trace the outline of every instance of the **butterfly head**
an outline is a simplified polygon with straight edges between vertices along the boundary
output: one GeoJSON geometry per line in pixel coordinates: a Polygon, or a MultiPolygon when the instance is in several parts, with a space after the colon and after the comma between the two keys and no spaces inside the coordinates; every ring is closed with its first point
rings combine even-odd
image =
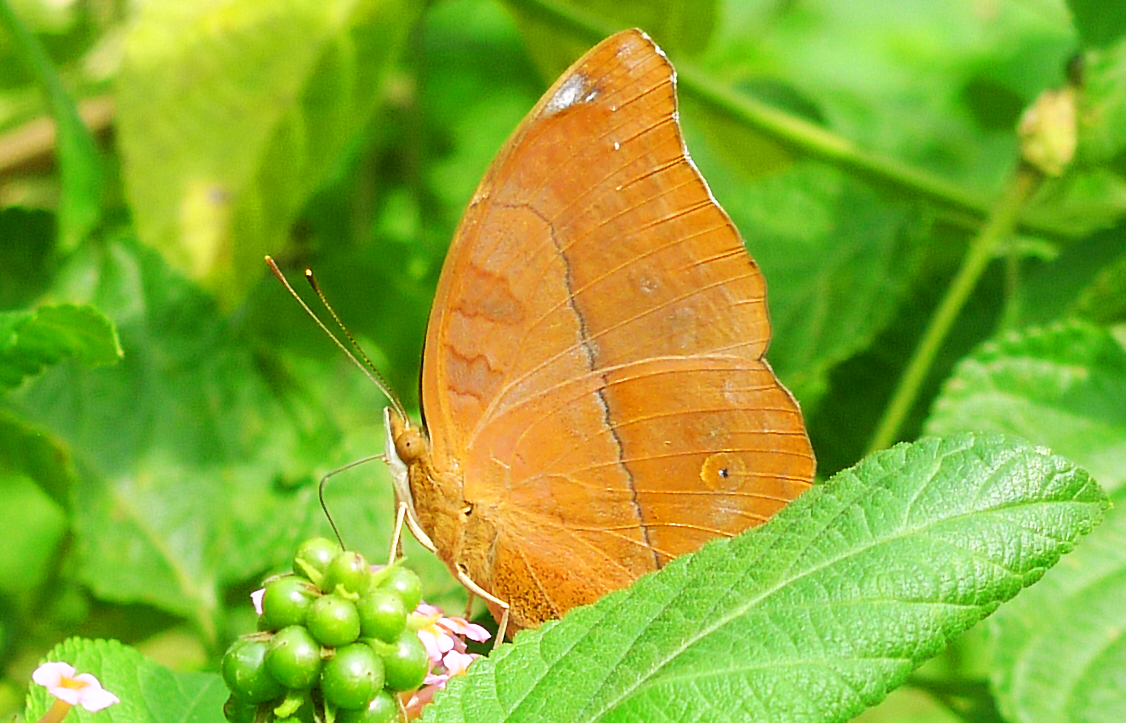
{"type": "Polygon", "coordinates": [[[394,457],[396,462],[408,467],[423,458],[429,455],[429,443],[422,429],[390,407],[385,409],[386,453],[389,458],[394,457]]]}
{"type": "Polygon", "coordinates": [[[392,408],[384,408],[385,445],[384,450],[384,458],[392,474],[396,500],[405,503],[413,513],[413,497],[410,486],[410,467],[427,454],[428,445],[420,430],[412,425],[408,419],[402,416],[392,408]]]}

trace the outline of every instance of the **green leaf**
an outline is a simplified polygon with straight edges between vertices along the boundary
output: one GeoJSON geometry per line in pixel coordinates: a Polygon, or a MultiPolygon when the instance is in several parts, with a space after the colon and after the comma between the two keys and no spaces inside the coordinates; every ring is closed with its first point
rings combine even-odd
{"type": "Polygon", "coordinates": [[[716,0],[571,0],[540,2],[521,1],[505,3],[528,42],[528,51],[536,60],[546,80],[551,81],[592,45],[586,28],[597,27],[606,35],[630,27],[642,28],[665,50],[687,56],[699,54],[708,44],[717,24],[718,12],[716,0]]]}
{"type": "Polygon", "coordinates": [[[1117,723],[1126,709],[1126,609],[1126,497],[1120,489],[1105,520],[1074,553],[1045,575],[1041,583],[998,612],[988,626],[995,637],[996,663],[992,670],[992,681],[999,706],[1007,721],[1014,723],[1117,723]]]}
{"type": "Polygon", "coordinates": [[[1002,181],[1015,151],[1012,124],[999,132],[984,132],[968,109],[970,84],[985,79],[994,87],[994,98],[1001,92],[1022,107],[1046,87],[1060,82],[1064,63],[1075,51],[1074,35],[1062,4],[1041,7],[1042,12],[1030,13],[1017,4],[996,4],[987,24],[972,6],[937,3],[884,3],[876,13],[868,3],[824,3],[777,6],[754,2],[725,4],[722,24],[706,57],[716,63],[721,78],[771,78],[788,84],[801,96],[815,99],[827,128],[845,143],[889,156],[957,183],[980,200],[990,199],[1002,181]]]}
{"type": "Polygon", "coordinates": [[[946,434],[958,429],[1003,430],[1047,445],[1084,465],[1106,488],[1117,491],[1113,498],[1116,504],[1101,527],[1073,555],[1045,576],[1044,582],[1003,609],[991,623],[996,653],[991,673],[994,690],[1006,720],[1024,723],[1118,720],[1126,702],[1119,680],[1126,674],[1126,652],[1121,633],[1126,627],[1126,609],[1120,603],[1126,596],[1126,517],[1123,513],[1123,486],[1126,476],[1126,350],[1107,330],[1084,322],[1069,322],[1012,334],[982,347],[958,366],[935,405],[928,430],[946,434]]]}
{"type": "Polygon", "coordinates": [[[1102,50],[1090,50],[1083,57],[1081,88],[1077,91],[1076,128],[1078,144],[1074,161],[1063,177],[1048,179],[1027,208],[1026,219],[1052,225],[1076,237],[1086,235],[1096,230],[1114,226],[1126,213],[1126,178],[1118,161],[1126,150],[1126,38],[1112,47],[1102,50]]]}
{"type": "MultiPolygon", "coordinates": [[[[77,673],[93,674],[105,689],[118,697],[120,702],[92,714],[78,705],[70,711],[67,719],[103,723],[200,723],[223,720],[222,707],[229,693],[220,676],[209,673],[174,672],[144,657],[135,649],[112,640],[94,640],[71,638],[56,646],[47,657],[48,661],[66,662],[74,667],[77,673]]],[[[28,721],[38,720],[54,700],[43,687],[33,684],[29,691],[24,717],[28,721]]]]}
{"type": "Polygon", "coordinates": [[[79,115],[73,99],[68,94],[42,46],[17,18],[6,0],[0,0],[0,23],[16,40],[23,59],[33,67],[46,93],[57,127],[56,145],[61,177],[62,193],[60,200],[58,222],[60,246],[65,252],[71,250],[95,228],[101,219],[101,202],[105,182],[100,158],[92,137],[79,115]]]}
{"type": "Polygon", "coordinates": [[[1006,335],[997,341],[987,343],[958,365],[935,404],[927,429],[929,434],[950,434],[958,431],[997,432],[1018,435],[1056,450],[1083,465],[1107,490],[1114,491],[1126,484],[1126,351],[1112,335],[1100,328],[1084,322],[1068,322],[1006,335]]]}
{"type": "Polygon", "coordinates": [[[1085,472],[1046,450],[996,436],[963,435],[945,440],[932,438],[882,451],[809,491],[761,527],[734,539],[715,542],[589,607],[575,609],[559,623],[526,633],[453,681],[427,714],[426,721],[565,720],[569,721],[696,720],[846,720],[879,701],[923,661],[939,652],[947,642],[1036,580],[1098,522],[1107,500],[1085,472]]]}
{"type": "Polygon", "coordinates": [[[0,592],[9,594],[33,591],[58,569],[57,563],[60,544],[68,530],[68,520],[63,508],[56,504],[27,476],[9,472],[0,453],[0,518],[11,521],[5,528],[4,543],[0,548],[0,592]],[[19,525],[10,523],[19,519],[19,525]]]}
{"type": "Polygon", "coordinates": [[[1072,306],[1074,314],[1098,323],[1107,324],[1126,321],[1126,253],[1122,253],[1112,262],[1103,264],[1089,284],[1080,293],[1072,306]]]}
{"type": "MultiPolygon", "coordinates": [[[[1105,322],[1102,312],[1112,313],[1121,303],[1117,298],[1093,315],[1087,306],[1087,296],[1098,293],[1103,283],[1099,278],[1113,272],[1114,265],[1126,254],[1121,231],[1117,229],[1107,229],[1060,248],[1058,254],[1048,254],[1042,263],[1028,258],[1022,267],[1020,280],[1014,294],[1007,302],[1016,312],[1007,327],[1014,328],[1041,326],[1075,316],[1086,318],[1099,322],[1105,322]]],[[[978,334],[979,341],[984,341],[982,334],[978,334]]],[[[1113,292],[1112,286],[1106,290],[1113,292]]]]}
{"type": "Polygon", "coordinates": [[[977,720],[968,716],[963,716],[949,708],[940,700],[926,691],[907,684],[891,692],[886,700],[853,719],[853,723],[964,723],[968,720],[977,720]]]}
{"type": "Polygon", "coordinates": [[[1119,3],[1102,0],[1068,0],[1067,5],[1071,12],[1073,20],[1085,47],[1101,47],[1111,44],[1126,34],[1126,5],[1119,3]]]}
{"type": "Polygon", "coordinates": [[[122,354],[113,325],[100,311],[90,306],[67,305],[43,306],[34,311],[0,312],[0,388],[12,389],[20,385],[26,377],[39,374],[45,366],[51,366],[69,358],[91,367],[118,362],[122,354]]]}
{"type": "MultiPolygon", "coordinates": [[[[74,487],[73,575],[103,601],[144,604],[191,619],[210,646],[218,644],[225,585],[260,575],[290,558],[301,537],[329,532],[316,502],[316,476],[363,454],[340,447],[341,429],[322,412],[332,398],[360,397],[361,374],[348,374],[353,384],[345,393],[316,386],[326,375],[265,355],[258,359],[235,323],[217,314],[213,300],[165,266],[157,253],[125,238],[78,249],[64,275],[80,286],[89,278],[103,279],[93,300],[117,321],[126,354],[121,365],[94,372],[67,366],[12,394],[13,403],[32,425],[52,432],[72,455],[81,477],[74,487]]],[[[334,483],[328,494],[346,530],[389,529],[393,520],[390,487],[369,474],[334,483]]],[[[360,541],[363,551],[385,556],[386,535],[360,541]]],[[[369,452],[379,444],[377,434],[354,423],[369,452]]],[[[377,425],[378,406],[367,410],[371,427],[377,425]]],[[[309,321],[293,315],[285,323],[295,326],[309,321]]],[[[63,286],[57,292],[72,297],[78,290],[63,286]]],[[[327,354],[332,346],[317,337],[327,354]]]]}
{"type": "Polygon", "coordinates": [[[43,210],[36,210],[15,206],[9,206],[0,210],[0,309],[11,310],[25,308],[35,303],[50,284],[52,262],[59,258],[55,253],[57,238],[56,214],[43,210]]]}
{"type": "Polygon", "coordinates": [[[1034,222],[1051,222],[1058,229],[1076,237],[1084,236],[1101,229],[1112,227],[1126,212],[1126,178],[1104,166],[1088,170],[1080,168],[1059,178],[1048,179],[1027,205],[1025,217],[1034,222]]]}
{"type": "Polygon", "coordinates": [[[1095,164],[1113,159],[1126,148],[1126,66],[1126,38],[1104,50],[1091,50],[1083,57],[1082,84],[1078,120],[1079,145],[1077,151],[1078,160],[1082,163],[1095,164]]]}
{"type": "Polygon", "coordinates": [[[224,0],[218,3],[144,4],[125,41],[125,61],[118,84],[119,134],[126,186],[140,238],[160,249],[174,266],[217,292],[225,306],[240,300],[263,271],[262,256],[283,246],[292,222],[311,194],[339,167],[355,137],[379,103],[382,79],[398,54],[420,4],[402,0],[296,0],[283,4],[243,0],[224,0]]]}
{"type": "Polygon", "coordinates": [[[68,452],[56,439],[42,429],[37,429],[6,413],[0,412],[0,471],[17,474],[34,481],[53,502],[63,509],[70,509],[70,490],[76,477],[68,452]]]}

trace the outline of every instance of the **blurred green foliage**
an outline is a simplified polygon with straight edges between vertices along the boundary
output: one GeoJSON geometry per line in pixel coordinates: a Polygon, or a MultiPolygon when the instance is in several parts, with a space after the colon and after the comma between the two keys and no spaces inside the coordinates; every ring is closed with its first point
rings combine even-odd
{"type": "MultiPolygon", "coordinates": [[[[1019,116],[1044,91],[1071,82],[1077,90],[1078,152],[1062,176],[1043,179],[945,339],[898,436],[1003,429],[1085,464],[1114,497],[1126,465],[1126,365],[1122,361],[1126,312],[1126,18],[1094,0],[876,2],[743,0],[638,2],[339,0],[164,2],[3,0],[0,46],[0,363],[25,362],[0,398],[0,505],[7,539],[0,549],[0,713],[17,709],[35,661],[67,635],[118,638],[175,667],[213,669],[222,647],[252,624],[245,596],[265,574],[283,567],[299,539],[329,532],[316,504],[316,480],[329,470],[382,449],[381,398],[269,276],[260,258],[270,252],[293,277],[309,265],[343,319],[409,406],[415,409],[421,340],[446,246],[478,181],[503,141],[565,64],[609,32],[637,24],[650,32],[680,71],[683,127],[694,158],[766,274],[774,331],[769,361],[803,404],[823,478],[860,459],[916,343],[1020,159],[1019,116]],[[26,356],[13,329],[61,310],[59,348],[26,356]],[[108,99],[114,111],[89,134],[75,121],[108,99]],[[50,113],[60,118],[57,136],[36,134],[50,113]],[[83,318],[87,334],[67,337],[66,325],[83,318]]],[[[952,720],[972,709],[1024,721],[1059,712],[1040,689],[1027,705],[1018,698],[1033,686],[989,665],[991,647],[1012,638],[1014,621],[1002,621],[922,672],[931,677],[866,715],[871,722],[925,709],[930,720],[952,720]]],[[[386,554],[393,504],[386,472],[374,463],[334,479],[328,498],[349,543],[375,560],[386,554]]],[[[427,599],[457,609],[462,592],[440,564],[413,544],[407,554],[429,585],[427,599]]],[[[1125,576],[1126,547],[1105,543],[1096,547],[1103,581],[1125,576]]],[[[1126,676],[1126,654],[1107,644],[1091,681],[1126,676]]],[[[1057,601],[1117,594],[1118,588],[1075,593],[1064,579],[1057,601]]],[[[1002,648],[995,665],[1019,665],[1024,652],[1002,648]]],[[[1107,613],[1122,630],[1122,606],[1107,613]]]]}

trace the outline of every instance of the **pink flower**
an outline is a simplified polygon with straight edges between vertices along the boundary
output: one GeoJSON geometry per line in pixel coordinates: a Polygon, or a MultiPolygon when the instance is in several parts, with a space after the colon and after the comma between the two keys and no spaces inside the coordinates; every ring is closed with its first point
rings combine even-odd
{"type": "Polygon", "coordinates": [[[468,622],[464,618],[443,616],[440,609],[422,602],[413,614],[424,618],[426,622],[417,631],[432,663],[436,665],[442,662],[447,654],[452,651],[466,653],[464,637],[479,642],[487,641],[491,637],[488,631],[481,626],[468,622]]]}
{"type": "Polygon", "coordinates": [[[461,653],[455,650],[451,650],[443,659],[443,664],[447,672],[447,679],[454,676],[464,673],[470,664],[480,656],[473,654],[467,654],[461,653]]]}
{"type": "Polygon", "coordinates": [[[465,672],[468,667],[480,655],[467,653],[464,637],[481,643],[492,637],[486,629],[459,617],[445,617],[439,608],[422,602],[413,614],[422,623],[416,632],[427,651],[432,667],[424,681],[424,686],[414,693],[406,705],[409,719],[421,714],[421,709],[431,701],[435,693],[444,687],[449,679],[465,672]]]}
{"type": "Polygon", "coordinates": [[[470,664],[480,656],[476,654],[463,653],[456,650],[450,650],[442,659],[441,664],[436,666],[425,678],[424,685],[439,689],[443,688],[448,680],[453,677],[464,673],[470,664]]]}
{"type": "Polygon", "coordinates": [[[75,667],[63,662],[49,662],[43,664],[33,672],[32,678],[34,682],[47,688],[49,693],[57,699],[54,705],[43,717],[40,723],[54,723],[61,720],[73,705],[79,705],[93,713],[119,702],[119,697],[102,688],[101,684],[93,675],[86,673],[76,675],[75,667]]]}
{"type": "Polygon", "coordinates": [[[491,635],[484,627],[469,622],[463,618],[457,617],[441,617],[438,622],[439,625],[455,635],[471,639],[477,642],[484,642],[490,639],[491,635]]]}
{"type": "Polygon", "coordinates": [[[257,615],[260,616],[263,614],[263,600],[265,592],[265,588],[260,588],[260,589],[253,591],[250,595],[252,603],[257,615]]]}

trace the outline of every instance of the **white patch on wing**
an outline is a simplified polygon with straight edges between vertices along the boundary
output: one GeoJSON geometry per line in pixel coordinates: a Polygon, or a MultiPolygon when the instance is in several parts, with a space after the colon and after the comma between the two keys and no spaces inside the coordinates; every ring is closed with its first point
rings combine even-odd
{"type": "Polygon", "coordinates": [[[579,102],[589,102],[599,95],[596,89],[586,90],[587,78],[580,73],[575,73],[568,78],[559,88],[544,107],[544,114],[552,114],[563,110],[579,102]]]}

